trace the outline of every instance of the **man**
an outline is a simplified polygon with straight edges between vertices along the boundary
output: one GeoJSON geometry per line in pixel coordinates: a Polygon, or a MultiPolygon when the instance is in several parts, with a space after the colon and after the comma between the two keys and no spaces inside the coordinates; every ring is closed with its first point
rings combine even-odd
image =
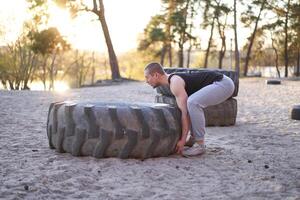
{"type": "Polygon", "coordinates": [[[204,109],[205,107],[218,104],[230,98],[234,91],[234,83],[230,78],[218,72],[206,71],[191,74],[185,73],[180,73],[166,74],[159,63],[154,62],[146,65],[144,72],[146,82],[154,88],[164,85],[168,85],[172,93],[175,97],[178,106],[181,111],[182,135],[176,146],[176,152],[182,154],[185,156],[194,156],[202,154],[205,152],[204,138],[205,132],[205,122],[204,109]],[[188,133],[191,128],[191,135],[196,142],[193,146],[185,150],[184,147],[188,133]]]}

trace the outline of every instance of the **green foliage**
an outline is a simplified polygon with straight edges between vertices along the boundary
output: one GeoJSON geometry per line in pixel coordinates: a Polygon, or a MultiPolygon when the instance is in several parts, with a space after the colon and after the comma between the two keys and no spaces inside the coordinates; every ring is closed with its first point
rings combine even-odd
{"type": "Polygon", "coordinates": [[[0,77],[1,81],[5,84],[8,82],[10,86],[10,89],[28,89],[28,83],[33,79],[34,73],[37,68],[37,58],[34,54],[29,47],[28,39],[22,34],[18,39],[18,40],[13,43],[9,44],[1,49],[0,60],[0,77]]]}
{"type": "Polygon", "coordinates": [[[291,28],[292,28],[290,41],[291,41],[289,48],[289,55],[294,65],[299,65],[297,66],[300,70],[299,62],[300,62],[298,59],[299,59],[300,47],[300,3],[295,3],[291,5],[290,19],[291,23],[291,28]]]}
{"type": "Polygon", "coordinates": [[[165,24],[165,19],[163,15],[156,15],[154,16],[153,16],[148,24],[144,30],[144,33],[141,40],[140,40],[138,48],[139,51],[145,51],[150,50],[148,51],[152,52],[153,57],[157,57],[159,55],[161,47],[166,38],[166,34],[164,30],[165,24]]]}
{"type": "Polygon", "coordinates": [[[51,54],[55,52],[56,51],[62,51],[69,50],[70,48],[70,44],[68,44],[66,40],[62,37],[57,29],[57,28],[52,27],[47,29],[46,29],[39,32],[31,32],[29,33],[29,37],[32,41],[32,47],[31,45],[32,50],[36,53],[42,54],[44,56],[47,54],[51,54]]]}
{"type": "Polygon", "coordinates": [[[163,8],[161,13],[151,18],[150,22],[149,22],[144,30],[143,36],[140,38],[138,50],[150,53],[153,57],[153,59],[157,59],[160,55],[162,63],[165,56],[167,52],[169,55],[169,62],[174,59],[170,57],[170,56],[174,50],[174,46],[179,47],[178,54],[179,58],[179,62],[182,62],[183,47],[186,42],[190,41],[190,45],[194,46],[198,45],[196,38],[193,34],[193,19],[196,13],[195,6],[198,0],[162,0],[162,8],[163,8]]]}

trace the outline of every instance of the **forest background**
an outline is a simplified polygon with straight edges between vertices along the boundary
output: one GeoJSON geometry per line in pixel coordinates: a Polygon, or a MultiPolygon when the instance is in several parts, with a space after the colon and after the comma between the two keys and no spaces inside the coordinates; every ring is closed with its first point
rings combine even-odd
{"type": "Polygon", "coordinates": [[[274,76],[283,77],[300,76],[300,2],[296,0],[251,0],[247,1],[211,0],[130,0],[126,1],[84,0],[18,0],[3,4],[0,16],[0,88],[12,90],[34,89],[55,90],[60,90],[98,84],[106,80],[118,81],[128,79],[143,80],[143,70],[146,64],[153,61],[159,62],[166,67],[179,67],[236,70],[242,77],[251,76],[263,68],[272,68],[276,70],[274,76]],[[9,9],[16,10],[12,13],[9,9]]]}

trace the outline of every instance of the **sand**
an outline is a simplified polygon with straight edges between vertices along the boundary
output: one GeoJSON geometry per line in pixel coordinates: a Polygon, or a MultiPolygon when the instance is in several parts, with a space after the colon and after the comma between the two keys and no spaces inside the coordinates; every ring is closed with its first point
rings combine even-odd
{"type": "Polygon", "coordinates": [[[192,158],[184,158],[178,155],[173,155],[169,157],[153,158],[142,161],[133,159],[122,160],[117,158],[97,159],[90,157],[74,157],[69,154],[61,154],[49,149],[46,133],[46,123],[47,113],[50,102],[61,100],[89,100],[104,101],[153,102],[155,93],[146,83],[132,82],[112,86],[76,89],[63,93],[36,91],[0,91],[0,199],[7,199],[290,199],[300,199],[300,121],[290,120],[290,111],[293,105],[300,104],[300,81],[283,80],[282,85],[266,85],[263,78],[248,78],[240,80],[240,89],[238,98],[238,110],[237,125],[230,127],[215,127],[207,128],[206,142],[208,150],[206,154],[192,158]]]}

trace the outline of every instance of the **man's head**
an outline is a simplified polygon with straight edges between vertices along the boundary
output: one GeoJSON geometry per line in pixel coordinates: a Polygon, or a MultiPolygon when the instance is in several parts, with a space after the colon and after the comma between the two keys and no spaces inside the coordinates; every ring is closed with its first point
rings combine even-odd
{"type": "Polygon", "coordinates": [[[165,73],[161,65],[162,64],[160,64],[156,62],[153,62],[146,65],[144,72],[145,78],[147,83],[153,87],[154,88],[155,88],[161,84],[162,78],[164,75],[165,77],[165,73]]]}

